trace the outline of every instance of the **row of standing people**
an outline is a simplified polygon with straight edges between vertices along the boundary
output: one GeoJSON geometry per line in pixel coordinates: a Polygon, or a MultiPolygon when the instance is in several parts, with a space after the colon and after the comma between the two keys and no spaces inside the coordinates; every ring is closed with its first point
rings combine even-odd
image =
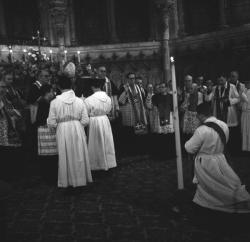
{"type": "MultiPolygon", "coordinates": [[[[39,153],[41,160],[46,160],[49,156],[51,161],[54,160],[55,168],[57,158],[56,154],[59,153],[59,173],[58,185],[64,187],[70,185],[76,186],[85,184],[83,180],[92,180],[89,170],[106,170],[116,166],[114,143],[109,121],[106,115],[111,111],[111,100],[105,93],[99,90],[100,83],[102,80],[92,82],[91,88],[94,93],[82,103],[83,101],[76,97],[71,87],[71,79],[65,76],[59,78],[59,84],[61,93],[51,104],[52,108],[50,114],[47,125],[48,112],[51,100],[54,96],[54,91],[48,83],[49,82],[47,70],[40,70],[38,79],[31,87],[27,102],[15,92],[16,99],[10,99],[9,95],[9,89],[6,83],[7,78],[13,78],[11,71],[4,73],[3,78],[0,83],[1,97],[1,154],[6,153],[3,157],[8,157],[8,161],[2,163],[8,167],[3,167],[1,177],[5,179],[11,179],[11,174],[15,172],[20,173],[24,171],[18,167],[26,167],[23,163],[25,159],[22,144],[21,133],[17,126],[25,115],[18,111],[18,105],[13,101],[17,100],[24,105],[19,109],[24,111],[28,101],[30,120],[27,125],[27,132],[24,136],[31,140],[32,145],[27,148],[34,147],[36,154],[39,153]],[[64,142],[69,141],[75,138],[75,142],[67,142],[71,147],[71,153],[66,147],[61,138],[56,139],[54,134],[48,131],[47,127],[50,126],[61,130],[56,132],[56,136],[62,136],[68,129],[59,129],[70,123],[78,123],[71,129],[74,134],[68,133],[68,137],[64,136],[64,142]],[[57,124],[59,119],[56,115],[63,115],[64,109],[73,113],[66,115],[65,120],[57,124]],[[88,125],[89,137],[87,141],[83,126],[88,125]],[[68,82],[67,91],[62,86],[68,82]],[[53,114],[53,110],[61,109],[53,114]],[[55,102],[56,108],[52,107],[55,102]],[[73,167],[68,164],[74,163],[73,167]],[[23,151],[21,155],[18,151],[23,151]],[[16,167],[19,162],[20,166],[16,167]],[[67,105],[64,108],[63,104],[67,105]],[[57,140],[57,145],[54,144],[57,140]]],[[[48,168],[47,173],[51,170],[53,161],[48,168]]]]}
{"type": "MultiPolygon", "coordinates": [[[[103,85],[103,79],[93,79],[91,83],[91,87],[93,94],[83,100],[77,97],[72,89],[72,82],[70,78],[65,75],[58,78],[58,84],[62,93],[59,95],[49,104],[47,99],[47,108],[46,112],[48,117],[45,123],[38,127],[38,149],[40,156],[54,155],[58,152],[59,159],[58,168],[58,186],[63,187],[74,186],[72,187],[83,186],[92,181],[91,171],[102,170],[106,170],[116,167],[116,161],[114,144],[112,132],[109,120],[107,116],[111,110],[111,100],[105,92],[100,90],[103,85]],[[53,134],[50,135],[53,130],[56,131],[56,147],[53,139],[53,134]],[[87,136],[86,136],[84,127],[87,127],[87,136]]],[[[44,100],[39,100],[38,111],[38,115],[42,102],[46,101],[46,95],[44,100]]],[[[51,89],[46,93],[50,96],[51,89]]]]}
{"type": "Polygon", "coordinates": [[[239,155],[243,149],[243,151],[250,151],[250,140],[249,105],[250,101],[249,96],[249,83],[247,86],[239,81],[239,77],[238,72],[232,71],[228,77],[223,73],[218,75],[215,85],[209,79],[205,84],[202,77],[198,77],[195,83],[191,75],[187,75],[184,80],[185,84],[181,99],[183,100],[180,106],[182,117],[182,129],[184,134],[186,134],[187,138],[194,133],[199,124],[196,114],[196,107],[201,103],[206,102],[211,106],[214,116],[223,121],[227,124],[230,130],[229,149],[232,155],[239,155]]]}

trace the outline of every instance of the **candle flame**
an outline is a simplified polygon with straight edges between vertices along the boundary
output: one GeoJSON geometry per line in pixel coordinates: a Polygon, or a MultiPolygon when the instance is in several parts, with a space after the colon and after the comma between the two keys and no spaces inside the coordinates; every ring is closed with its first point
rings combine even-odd
{"type": "Polygon", "coordinates": [[[174,57],[172,56],[171,55],[170,60],[173,64],[174,60],[174,57]]]}

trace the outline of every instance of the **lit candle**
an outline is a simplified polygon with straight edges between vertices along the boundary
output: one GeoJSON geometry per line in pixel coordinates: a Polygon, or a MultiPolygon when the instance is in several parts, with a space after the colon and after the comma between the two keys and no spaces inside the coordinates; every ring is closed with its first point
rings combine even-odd
{"type": "Polygon", "coordinates": [[[53,62],[52,53],[53,53],[51,49],[49,50],[50,56],[50,61],[53,62]]]}
{"type": "Polygon", "coordinates": [[[182,189],[184,188],[183,179],[182,160],[181,146],[180,139],[179,121],[178,106],[177,94],[176,81],[176,76],[175,69],[174,58],[172,57],[170,57],[171,69],[172,82],[173,100],[173,115],[174,121],[175,137],[176,145],[177,165],[177,171],[178,185],[178,189],[182,189]]]}
{"type": "Polygon", "coordinates": [[[27,50],[25,49],[23,49],[24,55],[24,62],[26,62],[26,56],[27,50]]]}
{"type": "Polygon", "coordinates": [[[77,51],[78,58],[78,62],[80,65],[80,51],[77,51]]]}
{"type": "Polygon", "coordinates": [[[64,55],[65,53],[64,58],[65,64],[67,61],[67,50],[64,50],[64,55]]]}
{"type": "Polygon", "coordinates": [[[12,63],[14,59],[13,58],[13,51],[14,50],[10,49],[9,48],[10,60],[12,63]]]}

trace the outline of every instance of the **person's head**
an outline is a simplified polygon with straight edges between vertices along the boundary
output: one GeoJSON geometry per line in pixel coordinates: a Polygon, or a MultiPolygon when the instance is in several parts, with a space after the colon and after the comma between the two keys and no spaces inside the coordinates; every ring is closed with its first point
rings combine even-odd
{"type": "Polygon", "coordinates": [[[105,78],[107,73],[106,67],[104,66],[100,66],[97,71],[98,77],[101,78],[105,78]]]}
{"type": "Polygon", "coordinates": [[[131,72],[127,74],[128,84],[132,86],[133,84],[134,86],[135,82],[136,78],[135,80],[136,77],[134,73],[131,72]]]}
{"type": "Polygon", "coordinates": [[[47,69],[43,69],[39,71],[38,74],[38,80],[42,85],[48,83],[49,83],[50,79],[50,75],[47,69]]]}
{"type": "Polygon", "coordinates": [[[209,91],[212,90],[213,86],[213,84],[212,80],[208,79],[206,82],[207,91],[208,89],[209,91]]]}
{"type": "Polygon", "coordinates": [[[159,83],[155,85],[155,94],[159,94],[160,92],[160,84],[159,83]]]}
{"type": "Polygon", "coordinates": [[[136,84],[140,86],[141,87],[143,87],[143,81],[141,77],[139,76],[137,76],[136,79],[136,84]]]}
{"type": "Polygon", "coordinates": [[[104,85],[105,83],[105,79],[97,78],[93,78],[91,81],[91,88],[93,92],[100,91],[104,85]]]}
{"type": "Polygon", "coordinates": [[[226,75],[223,73],[222,73],[218,75],[217,79],[218,85],[223,86],[225,86],[226,82],[227,82],[226,75]]]}
{"type": "Polygon", "coordinates": [[[66,75],[61,75],[58,77],[58,81],[57,83],[60,90],[64,90],[71,89],[72,85],[71,78],[66,75]]]}
{"type": "Polygon", "coordinates": [[[153,84],[149,83],[147,86],[147,92],[149,93],[153,93],[154,91],[153,84]]]}
{"type": "Polygon", "coordinates": [[[230,74],[230,81],[234,84],[236,84],[237,80],[238,82],[239,75],[237,71],[232,71],[230,74]]]}
{"type": "Polygon", "coordinates": [[[160,94],[164,94],[163,95],[167,93],[167,84],[165,82],[161,82],[163,83],[160,83],[160,94]]]}
{"type": "Polygon", "coordinates": [[[196,82],[198,86],[202,86],[204,82],[204,77],[203,76],[199,76],[196,78],[196,82]]]}
{"type": "Polygon", "coordinates": [[[172,91],[172,80],[170,80],[167,82],[167,86],[170,91],[172,91]]]}
{"type": "Polygon", "coordinates": [[[11,86],[13,83],[13,70],[9,69],[5,70],[4,70],[2,74],[2,78],[5,83],[7,86],[11,86]]]}
{"type": "Polygon", "coordinates": [[[50,101],[51,100],[54,98],[54,94],[52,85],[48,84],[45,84],[41,87],[40,92],[42,97],[50,101]]]}
{"type": "Polygon", "coordinates": [[[92,71],[92,67],[90,63],[86,65],[86,70],[88,71],[92,71]]]}
{"type": "Polygon", "coordinates": [[[184,79],[184,84],[186,88],[191,88],[193,83],[193,79],[191,75],[186,75],[184,79]]]}
{"type": "Polygon", "coordinates": [[[4,95],[5,96],[8,85],[7,87],[6,83],[2,80],[0,80],[0,97],[1,99],[4,95]]]}
{"type": "Polygon", "coordinates": [[[212,116],[212,109],[210,104],[206,102],[202,103],[198,105],[196,110],[197,112],[197,116],[199,120],[201,123],[205,121],[208,118],[212,116]]]}

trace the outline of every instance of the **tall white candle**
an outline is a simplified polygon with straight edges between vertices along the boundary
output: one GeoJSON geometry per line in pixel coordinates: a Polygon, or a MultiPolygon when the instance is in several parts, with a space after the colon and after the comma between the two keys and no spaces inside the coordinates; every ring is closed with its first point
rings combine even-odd
{"type": "Polygon", "coordinates": [[[64,55],[65,53],[64,58],[65,64],[67,61],[67,50],[64,50],[64,55]]]}
{"type": "Polygon", "coordinates": [[[10,55],[10,59],[12,63],[14,61],[13,54],[13,50],[11,48],[9,51],[10,55]]]}
{"type": "Polygon", "coordinates": [[[78,59],[78,61],[79,65],[81,60],[80,59],[80,51],[77,51],[78,59]]]}
{"type": "Polygon", "coordinates": [[[174,58],[172,57],[170,58],[171,68],[172,84],[173,98],[173,102],[174,116],[173,114],[174,119],[175,137],[176,146],[177,164],[177,171],[178,185],[178,189],[182,189],[184,188],[183,177],[182,157],[181,147],[180,136],[179,122],[178,105],[178,101],[176,83],[176,78],[175,67],[174,58]]]}
{"type": "Polygon", "coordinates": [[[27,57],[26,55],[27,51],[26,49],[25,49],[23,49],[24,55],[24,62],[28,61],[27,60],[26,56],[27,57]]]}
{"type": "Polygon", "coordinates": [[[52,53],[53,53],[51,49],[49,50],[50,56],[50,61],[53,62],[52,53]]]}

